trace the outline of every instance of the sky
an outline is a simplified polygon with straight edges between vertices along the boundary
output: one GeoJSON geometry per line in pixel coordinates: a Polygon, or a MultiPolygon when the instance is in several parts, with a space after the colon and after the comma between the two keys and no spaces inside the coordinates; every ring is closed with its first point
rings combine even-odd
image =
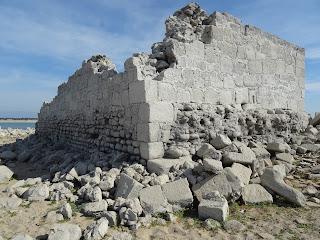
{"type": "MultiPolygon", "coordinates": [[[[65,81],[80,67],[83,60],[99,53],[107,55],[117,66],[118,70],[122,70],[124,61],[136,52],[150,52],[151,43],[163,40],[164,34],[164,20],[176,10],[186,5],[190,1],[178,0],[84,0],[0,0],[0,117],[36,117],[43,102],[51,100],[56,94],[58,86],[65,81]]],[[[254,25],[264,30],[296,44],[306,49],[306,92],[305,107],[309,113],[320,112],[320,0],[243,0],[239,1],[229,0],[198,0],[198,4],[209,13],[216,11],[227,12],[241,19],[244,24],[254,25]]]]}

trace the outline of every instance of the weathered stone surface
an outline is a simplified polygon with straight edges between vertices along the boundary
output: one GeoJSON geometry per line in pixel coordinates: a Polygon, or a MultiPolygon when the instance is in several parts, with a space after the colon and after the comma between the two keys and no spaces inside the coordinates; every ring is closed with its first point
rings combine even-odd
{"type": "Polygon", "coordinates": [[[214,191],[217,191],[222,195],[227,198],[230,197],[230,196],[232,192],[232,188],[225,174],[224,175],[223,173],[216,176],[211,176],[199,183],[198,183],[192,187],[193,192],[197,198],[200,202],[205,196],[205,195],[214,191]]]}
{"type": "Polygon", "coordinates": [[[43,201],[49,197],[49,187],[45,184],[37,184],[39,185],[32,186],[27,190],[23,193],[22,198],[26,199],[29,201],[43,201]]]}
{"type": "Polygon", "coordinates": [[[234,175],[238,177],[243,185],[248,185],[249,183],[252,172],[252,170],[250,168],[246,167],[241,164],[237,163],[235,163],[231,166],[230,170],[234,175]]]}
{"type": "Polygon", "coordinates": [[[6,182],[6,181],[10,180],[14,173],[7,167],[3,165],[0,165],[0,183],[6,182]]]}
{"type": "Polygon", "coordinates": [[[229,208],[227,200],[222,196],[220,196],[218,192],[217,195],[216,195],[209,199],[202,199],[198,207],[198,214],[200,219],[206,219],[211,218],[220,222],[225,222],[229,214],[229,208]]]}
{"type": "Polygon", "coordinates": [[[203,161],[203,166],[205,171],[211,172],[215,174],[217,174],[222,171],[223,171],[223,167],[222,162],[214,159],[209,158],[205,158],[203,161]]]}
{"type": "Polygon", "coordinates": [[[72,217],[72,209],[70,204],[68,203],[64,203],[66,204],[63,204],[60,208],[58,212],[62,214],[65,219],[71,219],[72,217]]]}
{"type": "Polygon", "coordinates": [[[115,195],[117,199],[117,197],[130,198],[135,198],[139,196],[140,191],[143,187],[144,186],[126,174],[122,173],[120,177],[120,179],[117,186],[116,194],[115,195]]]}
{"type": "Polygon", "coordinates": [[[78,226],[73,224],[69,224],[65,223],[66,224],[57,224],[53,226],[53,227],[48,235],[48,240],[80,240],[80,239],[82,235],[81,228],[78,226]]]}
{"type": "Polygon", "coordinates": [[[168,203],[164,195],[160,185],[155,185],[157,186],[153,186],[145,188],[140,191],[140,199],[141,205],[145,214],[153,214],[163,212],[165,212],[168,206],[168,203]]]}
{"type": "Polygon", "coordinates": [[[275,170],[271,168],[267,168],[261,177],[261,184],[265,187],[270,189],[281,196],[285,198],[289,201],[299,206],[303,206],[306,204],[306,200],[303,194],[299,191],[288,185],[283,181],[283,177],[282,174],[275,170]]]}
{"type": "Polygon", "coordinates": [[[231,141],[228,137],[229,136],[221,135],[223,134],[219,134],[215,136],[211,139],[210,143],[217,149],[218,149],[218,150],[223,148],[233,143],[231,141]]]}
{"type": "Polygon", "coordinates": [[[250,148],[245,147],[242,149],[246,149],[244,151],[240,153],[234,152],[227,152],[223,154],[223,158],[222,160],[223,164],[227,165],[231,165],[234,163],[240,163],[245,165],[249,165],[252,164],[255,158],[255,155],[250,148]]]}
{"type": "Polygon", "coordinates": [[[294,161],[294,159],[292,155],[288,153],[277,153],[276,155],[276,159],[279,160],[292,164],[294,161]]]}
{"type": "Polygon", "coordinates": [[[92,202],[84,204],[84,205],[82,210],[85,215],[90,216],[94,216],[100,214],[100,213],[108,210],[108,203],[104,200],[103,200],[99,202],[92,202]]]}
{"type": "Polygon", "coordinates": [[[109,226],[109,223],[107,219],[105,218],[100,218],[100,219],[90,225],[84,230],[83,237],[84,240],[101,240],[107,234],[109,226]]]}
{"type": "Polygon", "coordinates": [[[183,178],[172,182],[170,182],[163,185],[162,184],[162,188],[164,195],[170,204],[175,205],[182,207],[186,207],[191,205],[193,202],[193,196],[191,190],[190,191],[188,180],[185,178],[183,178]]]}
{"type": "Polygon", "coordinates": [[[271,194],[259,184],[249,184],[243,188],[242,197],[242,198],[246,205],[247,204],[252,204],[267,203],[271,203],[273,202],[273,198],[271,194]]]}
{"type": "Polygon", "coordinates": [[[215,150],[215,149],[211,144],[205,143],[201,145],[201,146],[196,153],[198,157],[202,158],[206,156],[209,156],[213,150],[214,152],[215,150]]]}
{"type": "Polygon", "coordinates": [[[104,212],[100,215],[103,217],[107,219],[109,223],[109,226],[117,226],[118,222],[118,216],[117,212],[113,211],[108,211],[104,212]]]}
{"type": "Polygon", "coordinates": [[[320,150],[320,144],[303,144],[300,146],[306,149],[307,149],[308,152],[316,152],[320,150]]]}
{"type": "Polygon", "coordinates": [[[287,152],[289,149],[288,145],[283,143],[271,142],[267,144],[267,150],[271,152],[282,153],[287,152]]]}
{"type": "Polygon", "coordinates": [[[185,162],[185,158],[173,159],[167,159],[161,158],[159,159],[149,160],[147,163],[147,168],[149,172],[159,174],[157,175],[166,174],[170,172],[170,171],[173,167],[178,168],[184,164],[185,162]]]}

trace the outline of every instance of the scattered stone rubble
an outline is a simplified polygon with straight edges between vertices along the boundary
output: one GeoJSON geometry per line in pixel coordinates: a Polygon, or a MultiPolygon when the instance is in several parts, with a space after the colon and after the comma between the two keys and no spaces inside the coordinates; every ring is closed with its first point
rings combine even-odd
{"type": "MultiPolygon", "coordinates": [[[[306,188],[301,192],[286,182],[292,175],[305,174],[311,179],[320,179],[320,164],[319,160],[320,148],[320,125],[308,125],[308,119],[305,114],[280,108],[272,110],[243,108],[233,105],[212,105],[193,103],[178,103],[173,105],[178,115],[167,133],[167,141],[161,143],[160,156],[157,152],[157,148],[152,148],[155,152],[150,151],[147,159],[140,155],[135,141],[121,141],[125,134],[121,126],[119,131],[111,131],[112,139],[116,141],[113,149],[96,147],[79,149],[76,143],[79,139],[73,136],[82,132],[72,132],[73,127],[60,129],[65,135],[69,133],[75,144],[66,144],[54,138],[43,137],[44,122],[40,124],[41,131],[11,145],[5,145],[0,148],[0,182],[7,182],[15,174],[21,174],[20,164],[31,164],[39,174],[37,178],[25,178],[5,189],[10,195],[10,199],[0,199],[0,207],[14,208],[20,205],[22,201],[57,201],[61,203],[60,209],[47,213],[46,220],[54,224],[48,235],[48,240],[76,240],[81,238],[91,240],[103,239],[111,226],[125,226],[132,230],[149,226],[153,223],[163,224],[166,220],[175,221],[174,212],[187,209],[196,209],[200,219],[204,220],[208,228],[213,229],[222,224],[227,231],[234,229],[243,229],[241,223],[234,221],[228,221],[229,203],[252,204],[276,203],[280,199],[301,207],[320,203],[319,185],[306,188]],[[56,223],[72,219],[72,208],[68,202],[75,204],[84,216],[96,217],[96,221],[85,229],[69,223],[56,223]],[[304,156],[316,156],[311,160],[305,160],[304,156]],[[120,151],[125,145],[127,151],[120,151]]],[[[191,42],[202,34],[208,23],[215,20],[193,3],[171,16],[166,23],[167,28],[166,39],[173,38],[183,42],[191,42]]],[[[164,49],[164,43],[154,44],[152,54],[157,72],[167,69],[177,60],[164,49]]],[[[90,64],[96,66],[96,72],[112,71],[107,74],[115,74],[115,66],[101,55],[89,60],[90,64]]],[[[86,133],[92,136],[92,142],[99,139],[95,127],[86,133]]],[[[115,130],[122,116],[118,111],[113,116],[115,130]]],[[[219,17],[231,18],[235,21],[231,16],[224,14],[219,17]]],[[[30,239],[26,237],[13,239],[30,239]]],[[[108,130],[101,127],[100,131],[108,130]]]]}

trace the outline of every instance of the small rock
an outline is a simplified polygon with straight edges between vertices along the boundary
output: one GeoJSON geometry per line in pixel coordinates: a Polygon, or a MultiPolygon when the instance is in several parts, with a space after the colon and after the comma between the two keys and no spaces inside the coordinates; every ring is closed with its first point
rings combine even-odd
{"type": "Polygon", "coordinates": [[[46,240],[80,240],[80,239],[82,235],[81,229],[78,225],[70,224],[64,223],[66,224],[55,224],[48,235],[48,239],[46,240]]]}
{"type": "Polygon", "coordinates": [[[215,230],[221,227],[221,226],[220,222],[217,221],[213,219],[209,218],[205,220],[204,223],[204,227],[208,230],[215,230]]]}
{"type": "Polygon", "coordinates": [[[4,208],[9,210],[13,210],[18,208],[21,205],[22,201],[22,200],[14,195],[15,196],[9,197],[0,197],[0,208],[4,208]]]}
{"type": "Polygon", "coordinates": [[[311,172],[314,174],[320,174],[320,165],[317,165],[311,168],[311,172]]]}
{"type": "Polygon", "coordinates": [[[56,223],[60,221],[63,221],[64,219],[63,215],[59,213],[58,213],[55,211],[51,211],[49,212],[48,212],[45,218],[45,222],[51,224],[56,223]]]}
{"type": "Polygon", "coordinates": [[[169,158],[176,159],[180,158],[183,154],[183,152],[178,148],[174,146],[170,146],[172,147],[168,147],[170,148],[166,151],[165,156],[169,158]]]}
{"type": "Polygon", "coordinates": [[[112,226],[117,226],[118,224],[118,217],[117,212],[113,211],[106,211],[108,212],[103,212],[101,216],[107,219],[109,223],[110,228],[112,226]]]}
{"type": "Polygon", "coordinates": [[[102,218],[87,227],[84,231],[83,236],[84,240],[100,240],[107,234],[109,226],[109,223],[107,219],[106,218],[102,218]]]}
{"type": "Polygon", "coordinates": [[[210,156],[211,154],[211,152],[215,151],[215,149],[211,144],[205,143],[201,145],[201,146],[196,153],[196,154],[199,158],[203,158],[205,156],[210,156]]]}
{"type": "Polygon", "coordinates": [[[296,150],[297,152],[298,153],[303,154],[307,153],[308,150],[305,148],[301,146],[298,146],[296,150]]]}
{"type": "Polygon", "coordinates": [[[108,240],[133,240],[133,238],[131,234],[127,232],[117,232],[113,234],[108,240]]]}
{"type": "Polygon", "coordinates": [[[274,142],[269,142],[267,146],[267,150],[271,152],[282,153],[287,152],[291,149],[290,148],[287,144],[274,142]]]}

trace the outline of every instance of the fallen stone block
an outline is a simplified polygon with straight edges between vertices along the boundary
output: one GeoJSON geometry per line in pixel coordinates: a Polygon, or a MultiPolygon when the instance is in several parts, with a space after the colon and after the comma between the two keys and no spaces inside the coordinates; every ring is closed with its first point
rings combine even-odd
{"type": "Polygon", "coordinates": [[[80,239],[82,235],[81,229],[78,225],[64,223],[64,224],[55,224],[48,235],[48,240],[80,240],[80,239]]]}
{"type": "Polygon", "coordinates": [[[261,177],[261,185],[273,191],[286,199],[291,202],[299,206],[305,206],[306,202],[305,196],[298,190],[286,184],[283,179],[283,175],[276,170],[271,168],[266,168],[262,176],[261,177]]]}
{"type": "MultiPolygon", "coordinates": [[[[10,239],[12,240],[34,240],[34,238],[33,238],[27,234],[17,234],[19,235],[15,235],[15,236],[10,239]]],[[[0,239],[2,239],[1,236],[0,239]]]]}
{"type": "Polygon", "coordinates": [[[147,168],[150,173],[155,173],[158,175],[164,174],[168,174],[173,167],[175,168],[179,168],[181,166],[185,163],[186,159],[182,157],[183,158],[175,159],[164,159],[166,158],[155,159],[147,161],[147,168]]]}
{"type": "Polygon", "coordinates": [[[199,202],[209,193],[215,191],[217,191],[222,195],[228,199],[230,196],[232,192],[232,188],[225,174],[221,172],[221,174],[215,176],[211,176],[207,178],[201,182],[196,184],[192,187],[193,192],[197,198],[199,202]]]}
{"type": "Polygon", "coordinates": [[[119,182],[118,183],[116,192],[115,196],[116,198],[120,197],[125,198],[137,198],[139,195],[141,188],[142,190],[144,186],[126,174],[122,173],[120,176],[119,182]]]}
{"type": "Polygon", "coordinates": [[[229,166],[233,164],[234,163],[240,163],[246,165],[251,165],[255,158],[255,155],[252,151],[252,154],[239,153],[235,152],[227,152],[223,154],[223,156],[222,161],[224,165],[229,166]]]}
{"type": "Polygon", "coordinates": [[[0,183],[2,183],[10,180],[14,173],[7,167],[3,165],[0,165],[0,183]]]}
{"type": "Polygon", "coordinates": [[[252,204],[267,203],[271,203],[273,202],[273,198],[271,194],[264,188],[261,185],[257,184],[249,184],[243,188],[242,197],[243,200],[245,204],[252,204]]]}
{"type": "Polygon", "coordinates": [[[29,201],[43,201],[49,198],[49,187],[45,184],[39,184],[37,185],[31,186],[30,188],[23,193],[22,198],[23,198],[29,201]]]}
{"type": "Polygon", "coordinates": [[[243,185],[244,186],[249,184],[250,179],[252,172],[253,171],[249,168],[244,166],[244,165],[237,163],[233,163],[233,164],[230,169],[230,170],[234,175],[238,177],[243,185]]]}
{"type": "Polygon", "coordinates": [[[219,134],[215,136],[211,139],[210,144],[217,149],[218,149],[218,150],[223,148],[232,144],[232,143],[228,136],[221,134],[219,134]]]}
{"type": "Polygon", "coordinates": [[[320,144],[313,144],[305,143],[307,144],[303,144],[300,146],[308,150],[306,151],[308,152],[316,152],[320,150],[320,144]]]}
{"type": "Polygon", "coordinates": [[[149,187],[145,188],[140,191],[140,202],[142,207],[145,214],[153,214],[163,212],[165,212],[168,206],[168,203],[164,195],[160,185],[156,185],[149,187]]]}
{"type": "Polygon", "coordinates": [[[105,218],[100,218],[100,219],[90,225],[84,230],[83,237],[84,240],[100,240],[104,238],[104,237],[107,233],[109,228],[109,223],[107,219],[105,218]]]}
{"type": "Polygon", "coordinates": [[[209,199],[202,199],[198,207],[198,212],[199,218],[205,220],[209,218],[222,222],[226,221],[227,218],[229,214],[229,208],[227,200],[222,196],[218,195],[215,196],[209,199]]]}
{"type": "Polygon", "coordinates": [[[108,210],[108,205],[107,201],[103,200],[99,201],[101,202],[92,202],[84,204],[82,211],[86,216],[97,216],[103,212],[108,210]]]}
{"type": "Polygon", "coordinates": [[[191,191],[189,187],[189,183],[187,179],[183,178],[172,182],[170,182],[163,185],[162,184],[162,188],[164,195],[170,204],[178,206],[183,208],[186,207],[190,206],[193,202],[193,196],[191,191]]]}
{"type": "Polygon", "coordinates": [[[223,166],[221,161],[209,158],[204,158],[203,162],[203,166],[205,171],[211,172],[215,174],[219,174],[218,173],[223,171],[223,166]]]}
{"type": "Polygon", "coordinates": [[[294,159],[292,155],[288,153],[277,153],[276,155],[276,159],[282,161],[292,164],[294,161],[294,159]]]}
{"type": "Polygon", "coordinates": [[[196,153],[196,155],[200,158],[204,158],[202,157],[209,156],[214,150],[215,152],[215,149],[211,144],[205,143],[201,145],[201,146],[196,153]]]}
{"type": "Polygon", "coordinates": [[[273,152],[280,153],[289,152],[290,148],[287,144],[283,143],[271,142],[267,144],[267,149],[269,152],[273,152]]]}

